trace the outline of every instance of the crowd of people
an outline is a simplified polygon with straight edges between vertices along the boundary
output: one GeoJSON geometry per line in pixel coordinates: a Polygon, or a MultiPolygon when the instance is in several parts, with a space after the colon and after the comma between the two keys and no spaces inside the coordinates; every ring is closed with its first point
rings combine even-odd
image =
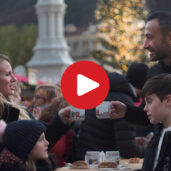
{"type": "Polygon", "coordinates": [[[109,92],[105,100],[110,102],[110,119],[98,119],[96,116],[96,109],[85,110],[85,120],[81,122],[74,122],[70,116],[70,106],[65,100],[61,92],[60,86],[52,84],[37,85],[31,105],[23,106],[20,95],[21,91],[20,87],[13,73],[10,58],[4,55],[0,55],[0,151],[0,170],[5,171],[52,171],[59,167],[63,166],[67,162],[71,162],[77,160],[83,160],[87,151],[119,151],[121,156],[125,158],[136,157],[144,158],[143,171],[171,171],[171,152],[170,148],[171,136],[171,57],[171,12],[158,11],[150,14],[146,21],[145,33],[146,39],[144,43],[144,48],[150,52],[150,61],[158,61],[158,63],[149,68],[146,64],[136,62],[131,64],[125,77],[115,72],[108,74],[110,85],[109,92]],[[149,138],[145,137],[149,132],[154,132],[154,136],[149,138]],[[143,100],[139,106],[134,105],[141,97],[143,100]],[[139,139],[138,136],[144,136],[139,139]]]}

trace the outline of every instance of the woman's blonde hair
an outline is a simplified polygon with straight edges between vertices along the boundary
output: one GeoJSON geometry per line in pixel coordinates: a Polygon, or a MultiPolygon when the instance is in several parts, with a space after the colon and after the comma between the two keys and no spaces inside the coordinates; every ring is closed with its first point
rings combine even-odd
{"type": "Polygon", "coordinates": [[[4,60],[9,62],[11,65],[11,61],[9,57],[3,54],[0,54],[0,62],[4,61],[4,60]]]}
{"type": "Polygon", "coordinates": [[[26,112],[23,108],[22,109],[20,105],[14,102],[10,99],[7,100],[2,94],[1,92],[0,95],[0,118],[3,114],[4,110],[4,104],[9,104],[7,105],[12,106],[18,109],[19,111],[19,120],[30,120],[31,119],[27,114],[26,112]]]}
{"type": "MultiPolygon", "coordinates": [[[[28,159],[26,159],[23,163],[25,169],[29,171],[37,171],[35,162],[28,157],[28,159]]],[[[53,154],[49,154],[49,158],[48,159],[44,159],[44,160],[47,164],[52,165],[52,167],[55,171],[56,167],[53,163],[54,162],[56,162],[53,154]],[[52,160],[54,160],[54,161],[50,161],[52,160]],[[51,160],[50,159],[51,157],[51,160]]]]}
{"type": "Polygon", "coordinates": [[[42,111],[42,116],[41,114],[40,120],[47,122],[48,120],[53,118],[59,110],[67,106],[69,106],[69,105],[64,98],[62,94],[61,90],[59,86],[57,86],[57,96],[54,98],[53,99],[51,103],[42,111]]]}
{"type": "MultiPolygon", "coordinates": [[[[8,104],[20,110],[19,119],[29,119],[31,118],[27,115],[25,110],[21,108],[22,107],[18,105],[20,104],[18,104],[14,102],[13,103],[12,97],[4,97],[2,93],[0,91],[0,117],[2,116],[4,109],[4,103],[8,104]]],[[[5,60],[6,61],[8,61],[11,65],[11,61],[9,57],[5,55],[1,54],[0,55],[0,63],[5,60]]]]}
{"type": "Polygon", "coordinates": [[[2,94],[0,92],[0,119],[2,115],[4,110],[4,103],[2,94]]]}
{"type": "Polygon", "coordinates": [[[24,166],[26,170],[32,171],[36,171],[36,167],[35,162],[32,162],[34,161],[27,159],[29,160],[25,160],[24,162],[24,166]]]}

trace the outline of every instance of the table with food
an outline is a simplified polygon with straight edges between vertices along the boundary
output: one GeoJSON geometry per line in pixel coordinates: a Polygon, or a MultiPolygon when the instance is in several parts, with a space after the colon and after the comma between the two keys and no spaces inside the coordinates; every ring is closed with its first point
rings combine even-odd
{"type": "Polygon", "coordinates": [[[100,163],[96,164],[90,164],[87,162],[82,160],[76,161],[66,166],[67,167],[58,168],[57,171],[95,171],[106,170],[117,171],[121,170],[126,171],[134,171],[138,170],[142,168],[143,159],[138,158],[122,159],[123,158],[119,159],[119,163],[112,161],[101,161],[100,163]]]}

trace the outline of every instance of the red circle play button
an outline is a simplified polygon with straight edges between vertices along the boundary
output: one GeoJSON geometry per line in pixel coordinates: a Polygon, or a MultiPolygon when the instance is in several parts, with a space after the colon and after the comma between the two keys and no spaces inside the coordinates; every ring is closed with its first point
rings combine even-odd
{"type": "Polygon", "coordinates": [[[64,97],[68,103],[77,108],[82,109],[90,109],[97,106],[101,103],[103,102],[107,95],[109,90],[109,81],[108,77],[106,73],[101,66],[93,62],[87,61],[81,61],[73,64],[68,67],[65,71],[62,77],[61,82],[61,89],[64,97]]]}
{"type": "Polygon", "coordinates": [[[93,62],[87,61],[81,61],[73,64],[68,67],[65,71],[62,77],[61,82],[61,89],[64,97],[68,103],[77,108],[82,109],[89,109],[97,106],[104,101],[108,93],[109,87],[109,80],[107,75],[103,68],[97,64],[93,62]]]}

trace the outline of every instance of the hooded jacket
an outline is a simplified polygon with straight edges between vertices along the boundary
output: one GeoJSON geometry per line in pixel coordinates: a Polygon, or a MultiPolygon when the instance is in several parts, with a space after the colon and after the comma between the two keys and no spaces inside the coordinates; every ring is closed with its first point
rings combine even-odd
{"type": "MultiPolygon", "coordinates": [[[[76,147],[76,160],[83,160],[85,155],[86,151],[120,151],[120,155],[125,158],[134,157],[144,157],[145,148],[136,144],[135,140],[136,134],[135,126],[123,119],[114,120],[110,119],[96,119],[96,109],[94,108],[89,110],[86,110],[85,119],[82,123],[78,140],[76,147]]],[[[135,97],[131,88],[128,81],[121,75],[116,73],[109,74],[110,87],[108,95],[105,101],[109,101],[116,100],[122,101],[124,103],[132,105],[135,99],[135,97]]]]}

